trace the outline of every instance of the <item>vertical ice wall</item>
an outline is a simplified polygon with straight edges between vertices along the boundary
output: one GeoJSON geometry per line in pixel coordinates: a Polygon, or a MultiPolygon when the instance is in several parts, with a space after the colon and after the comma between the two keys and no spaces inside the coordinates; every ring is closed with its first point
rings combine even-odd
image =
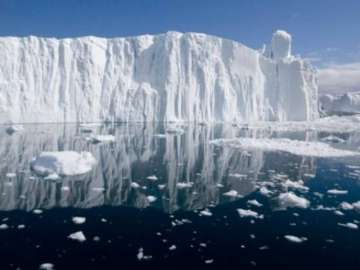
{"type": "Polygon", "coordinates": [[[291,36],[283,31],[276,31],[273,37],[270,58],[237,42],[203,34],[170,32],[165,34],[111,39],[92,37],[62,39],[31,37],[18,38],[14,37],[0,37],[0,123],[13,122],[79,122],[102,121],[150,121],[245,122],[269,120],[285,121],[290,120],[310,120],[318,117],[316,73],[309,65],[291,55],[291,36]]]}

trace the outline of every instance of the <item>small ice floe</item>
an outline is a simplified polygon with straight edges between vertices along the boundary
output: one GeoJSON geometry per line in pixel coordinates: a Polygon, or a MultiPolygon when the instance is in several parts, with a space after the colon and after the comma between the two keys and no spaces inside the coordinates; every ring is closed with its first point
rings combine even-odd
{"type": "Polygon", "coordinates": [[[139,261],[144,260],[148,260],[152,259],[152,256],[150,255],[144,255],[144,250],[143,248],[139,248],[137,255],[137,258],[139,261]]]}
{"type": "Polygon", "coordinates": [[[67,192],[65,191],[70,191],[70,187],[68,186],[63,186],[61,187],[61,191],[67,192]]]}
{"type": "Polygon", "coordinates": [[[245,178],[248,176],[245,174],[233,173],[228,175],[230,176],[228,177],[237,178],[245,178]]]}
{"type": "Polygon", "coordinates": [[[300,237],[292,235],[285,235],[284,238],[289,241],[295,243],[301,243],[308,240],[307,239],[306,237],[300,237]]]}
{"type": "Polygon", "coordinates": [[[61,177],[56,173],[52,173],[43,178],[46,180],[50,180],[55,181],[61,179],[61,177]]]}
{"type": "Polygon", "coordinates": [[[154,196],[150,195],[146,197],[149,202],[152,203],[156,201],[158,199],[154,196]]]}
{"type": "Polygon", "coordinates": [[[100,143],[107,143],[114,142],[115,140],[115,136],[113,135],[93,135],[86,138],[86,140],[90,142],[95,144],[100,143]]]}
{"type": "Polygon", "coordinates": [[[187,188],[191,188],[193,186],[193,182],[179,182],[176,184],[177,188],[182,189],[187,188]]]}
{"type": "Polygon", "coordinates": [[[345,140],[339,137],[332,135],[325,137],[320,140],[326,142],[331,143],[344,143],[345,141],[345,140]]]}
{"type": "Polygon", "coordinates": [[[31,168],[38,174],[44,176],[50,175],[55,173],[59,175],[64,175],[68,176],[84,174],[92,170],[93,166],[96,164],[96,160],[90,152],[80,152],[80,153],[73,151],[61,151],[57,152],[55,151],[53,152],[43,152],[38,156],[31,161],[31,168]]]}
{"type": "Polygon", "coordinates": [[[282,193],[278,196],[278,200],[281,207],[284,208],[302,208],[304,209],[309,207],[310,206],[310,202],[306,199],[298,196],[292,192],[285,192],[287,193],[282,193]]]}
{"type": "Polygon", "coordinates": [[[335,210],[334,213],[335,214],[339,216],[344,216],[344,213],[339,210],[335,210]]]}
{"type": "Polygon", "coordinates": [[[214,259],[208,259],[203,262],[206,264],[212,264],[214,261],[214,259]]]}
{"type": "Polygon", "coordinates": [[[3,223],[4,224],[0,224],[0,230],[5,230],[9,228],[9,226],[7,224],[3,223]]]}
{"type": "Polygon", "coordinates": [[[343,210],[353,210],[354,208],[353,204],[351,204],[347,202],[342,202],[341,204],[340,202],[339,208],[341,208],[343,210]]]}
{"type": "Polygon", "coordinates": [[[68,236],[69,239],[77,241],[82,242],[86,241],[86,238],[82,231],[78,231],[74,233],[73,233],[68,236]]]}
{"type": "Polygon", "coordinates": [[[155,175],[150,175],[152,176],[148,176],[147,179],[148,180],[153,181],[157,181],[158,179],[159,178],[155,175]]]}
{"type": "Polygon", "coordinates": [[[353,203],[352,202],[352,206],[353,206],[355,210],[360,211],[360,201],[358,201],[353,203]]]}
{"type": "Polygon", "coordinates": [[[6,173],[6,177],[9,178],[15,178],[16,177],[16,173],[6,173]]]}
{"type": "Polygon", "coordinates": [[[165,134],[155,134],[154,137],[156,138],[163,139],[164,139],[168,136],[165,134]]]}
{"type": "Polygon", "coordinates": [[[76,216],[72,218],[72,222],[75,224],[80,225],[85,223],[86,222],[86,218],[84,217],[76,216]]]}
{"type": "Polygon", "coordinates": [[[159,184],[158,187],[161,191],[162,190],[167,186],[164,184],[159,184]]]}
{"type": "Polygon", "coordinates": [[[184,133],[185,132],[184,129],[180,128],[182,127],[174,126],[170,126],[166,127],[166,133],[180,135],[184,133]]]}
{"type": "Polygon", "coordinates": [[[103,187],[92,187],[91,190],[95,192],[104,192],[105,190],[105,188],[103,187]]]}
{"type": "Polygon", "coordinates": [[[199,215],[202,216],[212,216],[212,212],[211,212],[207,209],[203,209],[205,210],[200,211],[199,215]]]}
{"type": "Polygon", "coordinates": [[[130,186],[132,186],[130,187],[136,189],[140,188],[140,185],[136,182],[131,182],[130,186]]]}
{"type": "Polygon", "coordinates": [[[355,230],[358,229],[358,225],[354,223],[349,222],[347,223],[338,223],[338,225],[344,227],[355,230]]]}
{"type": "Polygon", "coordinates": [[[249,200],[246,202],[250,205],[258,207],[262,207],[264,205],[260,203],[255,199],[251,200],[249,200]]]}
{"type": "Polygon", "coordinates": [[[19,224],[17,227],[17,229],[22,230],[23,228],[24,230],[26,226],[23,224],[19,224]]]}
{"type": "Polygon", "coordinates": [[[305,191],[308,191],[309,189],[308,187],[304,186],[304,182],[301,180],[296,181],[286,180],[286,181],[282,183],[282,186],[288,189],[293,189],[305,191]]]}
{"type": "Polygon", "coordinates": [[[24,127],[21,125],[12,125],[6,128],[6,132],[11,135],[12,134],[16,132],[19,132],[24,130],[24,127]]]}
{"type": "Polygon", "coordinates": [[[40,209],[34,209],[33,212],[35,214],[41,214],[44,212],[40,209]]]}
{"type": "Polygon", "coordinates": [[[326,191],[328,192],[326,193],[333,195],[345,195],[349,192],[346,190],[331,189],[326,191]]]}
{"type": "Polygon", "coordinates": [[[260,215],[256,212],[251,210],[243,209],[239,209],[241,208],[237,209],[237,211],[239,215],[241,218],[248,217],[260,219],[263,219],[264,216],[262,215],[260,215]]]}
{"type": "Polygon", "coordinates": [[[264,187],[261,187],[259,191],[262,195],[267,196],[271,195],[272,194],[272,190],[271,192],[267,187],[263,186],[264,187]]]}
{"type": "Polygon", "coordinates": [[[231,197],[239,197],[238,191],[234,190],[230,190],[230,191],[223,193],[224,196],[231,197]]]}
{"type": "Polygon", "coordinates": [[[55,264],[49,263],[44,263],[39,266],[39,270],[55,270],[54,265],[55,264]]]}
{"type": "Polygon", "coordinates": [[[176,249],[176,245],[173,245],[169,247],[169,250],[172,251],[176,249]]]}

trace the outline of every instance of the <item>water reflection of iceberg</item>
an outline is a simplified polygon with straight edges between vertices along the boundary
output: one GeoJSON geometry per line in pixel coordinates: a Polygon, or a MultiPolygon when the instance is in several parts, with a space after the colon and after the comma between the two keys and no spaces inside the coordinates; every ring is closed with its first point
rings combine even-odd
{"type": "MultiPolygon", "coordinates": [[[[25,131],[8,136],[3,130],[0,139],[0,154],[1,158],[0,169],[0,210],[22,209],[27,211],[37,208],[70,207],[86,208],[104,205],[123,205],[139,207],[149,206],[148,195],[152,195],[158,198],[153,205],[169,212],[179,209],[192,210],[227,201],[222,194],[229,190],[236,190],[242,197],[255,191],[258,178],[267,177],[260,172],[264,168],[269,169],[269,165],[274,161],[260,150],[243,151],[226,147],[216,148],[208,142],[215,138],[229,138],[240,135],[253,137],[264,136],[273,136],[265,131],[254,131],[223,125],[209,126],[193,125],[183,126],[184,134],[168,134],[164,136],[154,136],[158,134],[164,134],[164,127],[156,124],[134,124],[126,125],[97,127],[96,132],[104,134],[113,133],[116,137],[115,143],[93,144],[85,140],[86,134],[82,133],[80,128],[74,125],[27,125],[25,131]],[[67,178],[56,182],[34,177],[29,165],[32,158],[42,151],[63,150],[91,151],[99,163],[91,173],[79,177],[67,178]],[[176,184],[180,182],[193,182],[192,188],[179,189],[176,184]],[[154,173],[159,180],[152,182],[145,178],[154,173]],[[140,183],[140,188],[135,189],[130,186],[132,182],[140,183]],[[5,177],[8,172],[15,172],[16,176],[12,178],[5,177]],[[247,175],[243,180],[233,175],[247,175]],[[164,189],[158,187],[164,184],[164,189]]],[[[313,158],[291,157],[292,163],[297,164],[297,173],[303,174],[313,169],[313,158]],[[304,169],[304,164],[312,164],[304,169]]],[[[279,160],[279,171],[284,170],[283,165],[279,160]]],[[[305,139],[303,133],[293,135],[305,139]]]]}

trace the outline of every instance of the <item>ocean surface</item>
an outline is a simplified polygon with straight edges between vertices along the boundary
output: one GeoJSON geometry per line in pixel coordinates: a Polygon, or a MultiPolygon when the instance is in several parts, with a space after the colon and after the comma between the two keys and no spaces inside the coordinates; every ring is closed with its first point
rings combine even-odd
{"type": "Polygon", "coordinates": [[[360,156],[319,157],[295,155],[284,151],[266,151],[260,148],[236,147],[212,144],[213,140],[221,138],[285,138],[302,141],[325,142],[334,148],[357,152],[360,145],[360,132],[340,132],[332,133],[314,130],[274,130],[270,128],[254,129],[244,126],[218,124],[210,125],[185,124],[174,129],[155,123],[134,123],[130,124],[107,124],[85,128],[76,124],[58,125],[51,124],[24,125],[24,129],[14,133],[6,132],[6,126],[0,128],[0,269],[57,269],[185,269],[218,269],[222,266],[237,269],[360,269],[360,233],[357,227],[360,222],[360,205],[355,205],[360,199],[360,156]],[[90,151],[98,161],[92,171],[80,176],[63,177],[58,180],[45,179],[31,170],[30,161],[43,151],[60,151],[65,150],[90,151]],[[114,142],[94,143],[87,139],[92,134],[111,134],[116,137],[114,142]],[[281,194],[294,195],[306,205],[281,201],[281,194]],[[69,235],[81,231],[86,241],[72,240],[69,235]],[[85,217],[84,223],[74,222],[73,217],[85,217]]]}

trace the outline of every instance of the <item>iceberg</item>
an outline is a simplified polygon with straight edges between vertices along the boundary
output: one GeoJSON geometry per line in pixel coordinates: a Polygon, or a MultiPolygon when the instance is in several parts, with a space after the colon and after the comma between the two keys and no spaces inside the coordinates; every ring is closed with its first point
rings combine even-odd
{"type": "Polygon", "coordinates": [[[199,33],[190,33],[168,32],[163,34],[121,38],[102,38],[91,36],[61,39],[36,37],[0,37],[0,123],[76,122],[81,123],[143,121],[194,122],[200,123],[217,122],[235,122],[240,123],[258,121],[295,121],[312,120],[318,118],[318,104],[316,71],[305,61],[291,55],[291,36],[284,31],[276,31],[273,35],[270,47],[263,52],[249,48],[238,42],[199,33]]]}
{"type": "Polygon", "coordinates": [[[325,94],[320,96],[319,100],[321,109],[325,114],[330,115],[343,115],[360,114],[360,92],[350,92],[343,94],[339,95],[333,94],[325,94]]]}

